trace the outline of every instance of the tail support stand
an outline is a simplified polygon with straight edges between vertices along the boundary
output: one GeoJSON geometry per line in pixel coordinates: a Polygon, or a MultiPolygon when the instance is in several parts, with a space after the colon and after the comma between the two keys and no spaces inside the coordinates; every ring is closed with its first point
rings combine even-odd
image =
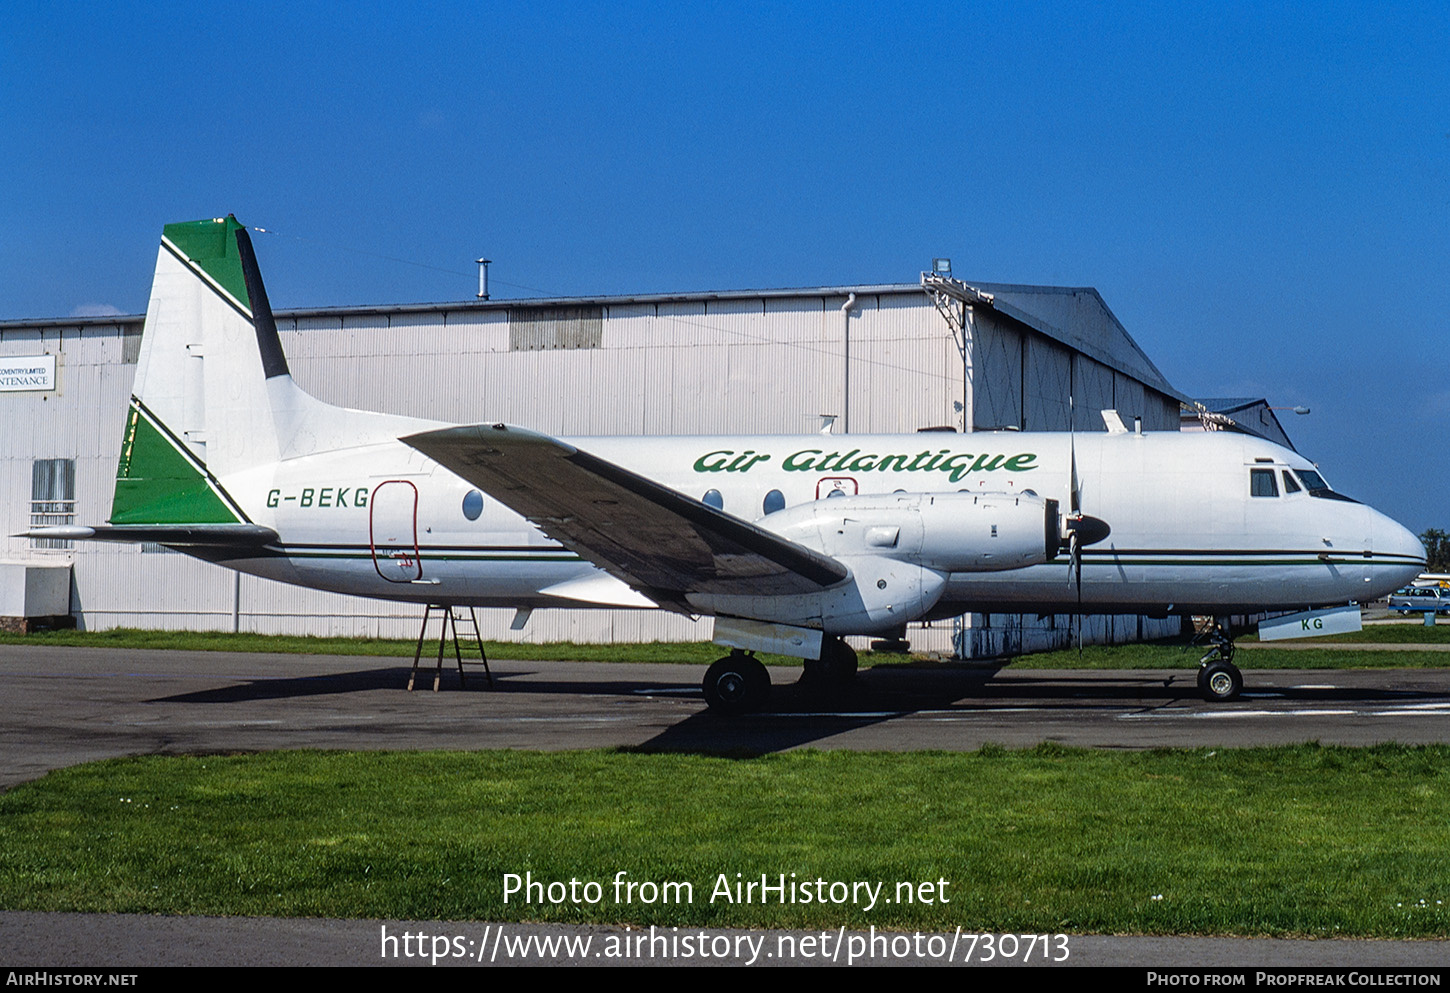
{"type": "Polygon", "coordinates": [[[441,611],[441,624],[433,688],[435,692],[440,688],[444,654],[451,635],[461,686],[466,686],[465,665],[459,642],[459,625],[471,628],[471,635],[480,657],[479,663],[473,663],[471,658],[467,664],[483,664],[489,688],[493,688],[494,684],[477,624],[474,607],[458,608],[447,605],[427,604],[415,652],[415,657],[407,687],[410,692],[414,690],[424,643],[427,638],[428,623],[433,611],[441,611]],[[466,609],[466,615],[459,614],[466,609]]]}

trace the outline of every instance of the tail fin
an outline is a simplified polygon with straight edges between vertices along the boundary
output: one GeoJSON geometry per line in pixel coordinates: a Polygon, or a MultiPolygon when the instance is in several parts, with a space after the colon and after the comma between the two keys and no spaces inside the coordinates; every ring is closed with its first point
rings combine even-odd
{"type": "Polygon", "coordinates": [[[166,225],[161,241],[117,476],[110,522],[119,524],[236,523],[247,519],[218,482],[219,476],[278,458],[278,429],[265,386],[269,377],[289,375],[246,229],[230,217],[166,225]]]}
{"type": "Polygon", "coordinates": [[[347,410],[322,403],[298,388],[291,378],[248,232],[233,216],[165,225],[147,312],[129,416],[122,447],[110,522],[119,525],[247,523],[247,513],[228,494],[221,482],[234,474],[283,459],[338,447],[394,438],[418,428],[415,420],[347,410]]]}

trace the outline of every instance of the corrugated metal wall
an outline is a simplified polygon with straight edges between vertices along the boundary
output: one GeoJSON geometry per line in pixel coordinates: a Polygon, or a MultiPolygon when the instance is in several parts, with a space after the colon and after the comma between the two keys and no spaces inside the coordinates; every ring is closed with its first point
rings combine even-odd
{"type": "MultiPolygon", "coordinates": [[[[860,292],[847,317],[845,288],[799,294],[622,302],[507,305],[379,314],[341,312],[278,320],[292,372],[302,387],[330,403],[458,422],[504,420],[567,435],[815,432],[822,413],[850,414],[852,433],[892,433],[962,423],[963,363],[951,333],[927,297],[918,291],[860,292]],[[849,370],[841,350],[849,334],[849,370]]],[[[412,637],[420,614],[413,608],[321,593],[242,576],[172,553],[126,546],[87,545],[72,551],[40,551],[7,536],[5,558],[74,557],[73,609],[85,627],[231,629],[279,632],[412,637]]],[[[6,536],[29,525],[31,463],[38,458],[76,458],[77,522],[101,522],[107,517],[122,425],[135,367],[137,337],[120,325],[0,329],[0,354],[57,354],[60,389],[53,393],[0,394],[8,429],[0,440],[0,518],[6,536]]],[[[1069,386],[1073,390],[1079,430],[1102,430],[1098,409],[1114,406],[1150,430],[1178,428],[1177,401],[1010,319],[980,314],[974,352],[974,424],[1038,430],[1067,429],[1069,386]]],[[[710,626],[657,611],[539,611],[521,637],[524,641],[702,639],[710,626]]],[[[950,622],[911,635],[920,648],[951,648],[950,622]]],[[[1055,295],[1054,318],[1089,322],[1082,299],[1055,295]]],[[[485,637],[509,639],[507,611],[482,612],[485,637]]]]}

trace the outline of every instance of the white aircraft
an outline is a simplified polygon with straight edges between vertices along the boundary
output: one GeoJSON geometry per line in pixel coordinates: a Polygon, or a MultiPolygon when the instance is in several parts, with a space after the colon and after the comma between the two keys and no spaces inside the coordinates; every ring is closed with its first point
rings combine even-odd
{"type": "Polygon", "coordinates": [[[715,618],[714,641],[732,649],[704,677],[705,699],[724,712],[757,709],[770,691],[769,675],[752,650],[804,658],[811,677],[837,679],[855,672],[856,658],[843,636],[899,632],[909,622],[977,612],[1200,614],[1221,618],[1198,678],[1208,699],[1230,699],[1242,688],[1225,615],[1342,606],[1384,595],[1412,581],[1426,566],[1417,537],[1387,517],[1330,489],[1308,460],[1266,441],[1237,433],[1128,432],[1114,412],[1103,412],[1108,432],[594,438],[561,440],[505,423],[460,426],[327,405],[302,391],[291,378],[247,230],[232,217],[164,227],[108,525],[32,529],[28,536],[160,543],[233,569],[288,583],[395,601],[528,609],[554,606],[653,607],[715,618]]]}

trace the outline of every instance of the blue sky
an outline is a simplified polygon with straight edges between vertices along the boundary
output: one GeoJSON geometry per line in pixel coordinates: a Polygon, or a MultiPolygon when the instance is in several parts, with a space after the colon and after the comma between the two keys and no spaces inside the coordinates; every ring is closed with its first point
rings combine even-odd
{"type": "Polygon", "coordinates": [[[475,289],[474,257],[491,256],[495,297],[912,281],[933,256],[951,256],[958,276],[985,281],[1094,286],[1171,382],[1190,396],[1254,395],[1313,408],[1310,416],[1283,415],[1292,437],[1336,485],[1419,529],[1450,524],[1450,9],[1443,4],[1209,4],[709,5],[10,3],[0,33],[0,320],[144,309],[161,224],[229,212],[278,233],[257,242],[276,307],[466,299],[475,289]]]}

